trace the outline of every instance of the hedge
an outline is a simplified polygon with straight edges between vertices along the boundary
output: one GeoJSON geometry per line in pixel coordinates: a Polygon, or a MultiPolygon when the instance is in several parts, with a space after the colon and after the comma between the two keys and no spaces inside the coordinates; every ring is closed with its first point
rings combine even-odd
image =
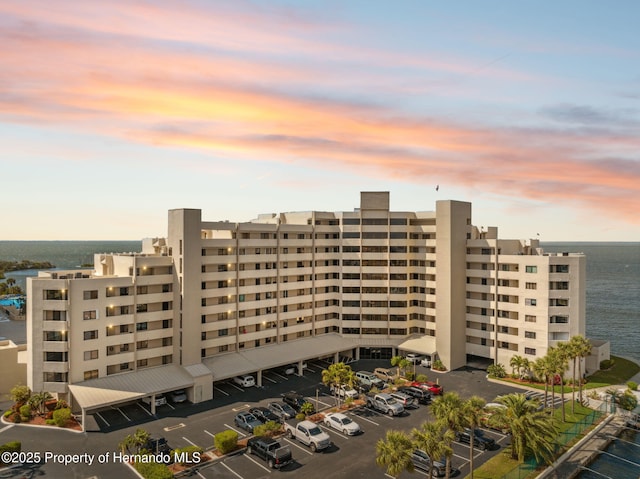
{"type": "MultiPolygon", "coordinates": [[[[17,441],[13,441],[0,445],[0,454],[4,453],[5,452],[21,452],[21,442],[17,441]]],[[[5,465],[11,464],[3,462],[0,458],[0,464],[5,465]]]]}
{"type": "Polygon", "coordinates": [[[148,463],[139,462],[135,462],[133,465],[136,470],[146,479],[173,479],[174,475],[173,474],[166,464],[150,462],[148,463]]]}
{"type": "Polygon", "coordinates": [[[238,433],[231,430],[227,430],[222,432],[218,433],[214,436],[214,445],[222,454],[226,454],[236,449],[238,440],[238,433]]]}

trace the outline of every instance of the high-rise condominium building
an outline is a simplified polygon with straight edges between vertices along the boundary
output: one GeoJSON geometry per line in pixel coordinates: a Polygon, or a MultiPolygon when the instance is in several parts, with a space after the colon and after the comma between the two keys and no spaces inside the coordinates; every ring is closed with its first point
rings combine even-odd
{"type": "Polygon", "coordinates": [[[533,360],[545,355],[550,346],[585,332],[585,257],[581,254],[544,254],[537,240],[498,240],[498,229],[473,227],[470,202],[437,201],[435,212],[391,212],[388,192],[362,192],[360,207],[350,212],[299,212],[262,215],[250,222],[202,221],[200,209],[169,210],[167,238],[144,240],[142,253],[100,254],[95,257],[94,270],[45,272],[28,281],[29,386],[34,390],[47,390],[76,401],[84,410],[182,388],[197,402],[213,398],[213,382],[242,374],[255,374],[259,384],[262,370],[318,357],[389,358],[401,351],[421,353],[440,360],[449,371],[481,358],[507,364],[514,354],[533,360]]]}

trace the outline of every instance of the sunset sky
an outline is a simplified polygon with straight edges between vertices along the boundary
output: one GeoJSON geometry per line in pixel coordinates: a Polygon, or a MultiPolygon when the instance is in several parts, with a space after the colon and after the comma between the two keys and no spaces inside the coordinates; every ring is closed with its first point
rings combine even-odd
{"type": "Polygon", "coordinates": [[[130,239],[165,235],[168,208],[201,208],[205,220],[247,221],[262,213],[293,211],[350,211],[359,206],[359,191],[390,191],[392,211],[430,211],[440,198],[473,202],[473,224],[498,227],[502,238],[540,238],[544,241],[640,241],[640,1],[551,1],[232,1],[47,1],[7,0],[0,2],[0,156],[3,167],[1,240],[130,239]]]}

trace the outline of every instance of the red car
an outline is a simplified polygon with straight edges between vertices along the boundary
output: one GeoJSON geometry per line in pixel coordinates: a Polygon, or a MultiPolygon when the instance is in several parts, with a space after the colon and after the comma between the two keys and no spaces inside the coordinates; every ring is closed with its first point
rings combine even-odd
{"type": "Polygon", "coordinates": [[[415,381],[411,383],[411,386],[417,387],[423,389],[430,391],[434,395],[443,395],[443,388],[439,385],[433,382],[428,381],[426,382],[419,382],[415,381]]]}

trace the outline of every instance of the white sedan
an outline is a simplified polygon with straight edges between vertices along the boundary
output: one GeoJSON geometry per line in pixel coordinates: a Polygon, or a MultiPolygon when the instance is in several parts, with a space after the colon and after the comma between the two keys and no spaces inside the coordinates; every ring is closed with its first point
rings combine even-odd
{"type": "Polygon", "coordinates": [[[359,425],[344,414],[335,412],[337,413],[330,413],[325,415],[324,422],[325,426],[333,428],[341,432],[346,435],[352,436],[360,433],[361,429],[359,425]]]}

